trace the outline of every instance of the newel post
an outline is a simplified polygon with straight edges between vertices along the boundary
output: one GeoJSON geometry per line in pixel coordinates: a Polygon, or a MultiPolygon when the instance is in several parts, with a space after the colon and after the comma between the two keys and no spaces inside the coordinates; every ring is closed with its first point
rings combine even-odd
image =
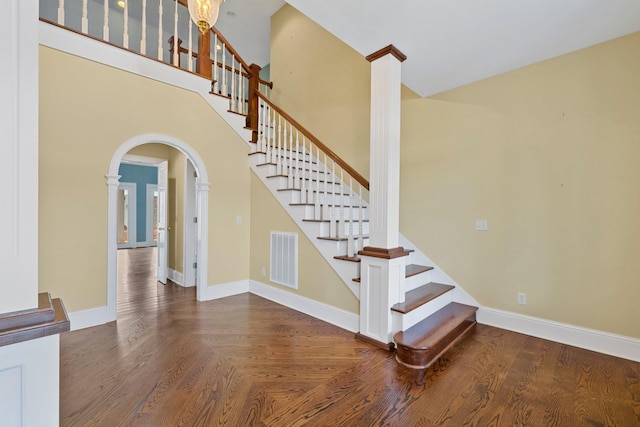
{"type": "Polygon", "coordinates": [[[390,45],[366,57],[371,64],[370,164],[370,200],[369,204],[370,220],[369,245],[358,252],[361,257],[360,320],[360,338],[391,348],[394,329],[390,308],[395,304],[404,301],[404,293],[401,286],[404,282],[405,268],[405,257],[409,254],[399,245],[399,206],[400,146],[401,64],[407,57],[396,48],[390,45]]]}
{"type": "Polygon", "coordinates": [[[211,47],[211,31],[208,31],[204,34],[198,31],[198,56],[196,62],[196,72],[201,75],[209,79],[213,78],[212,77],[212,66],[210,53],[211,47]]]}
{"type": "Polygon", "coordinates": [[[246,118],[246,128],[251,129],[252,133],[251,142],[257,142],[258,136],[259,103],[258,98],[261,67],[256,64],[252,64],[250,67],[248,83],[249,105],[249,109],[246,118]]]}

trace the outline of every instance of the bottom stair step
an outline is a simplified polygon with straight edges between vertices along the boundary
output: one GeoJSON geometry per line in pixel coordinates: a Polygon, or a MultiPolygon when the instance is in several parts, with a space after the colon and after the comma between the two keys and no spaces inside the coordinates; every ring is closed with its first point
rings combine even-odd
{"type": "Polygon", "coordinates": [[[394,340],[397,346],[396,358],[399,363],[410,368],[421,370],[418,380],[418,384],[422,384],[424,371],[476,324],[476,307],[455,303],[451,303],[440,310],[405,331],[398,332],[394,336],[394,340]]]}

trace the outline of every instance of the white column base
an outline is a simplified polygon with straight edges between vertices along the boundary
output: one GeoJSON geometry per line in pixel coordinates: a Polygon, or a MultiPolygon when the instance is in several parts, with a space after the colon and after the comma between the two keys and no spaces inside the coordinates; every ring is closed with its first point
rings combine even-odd
{"type": "Polygon", "coordinates": [[[392,343],[393,337],[393,320],[390,308],[397,303],[404,301],[405,257],[409,254],[402,248],[389,250],[365,247],[360,253],[361,259],[360,310],[360,335],[385,345],[392,343]]]}

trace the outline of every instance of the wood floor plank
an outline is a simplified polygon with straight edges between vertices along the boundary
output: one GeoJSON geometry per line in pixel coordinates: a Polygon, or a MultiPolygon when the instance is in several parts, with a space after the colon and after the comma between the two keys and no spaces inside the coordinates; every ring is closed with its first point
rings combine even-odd
{"type": "Polygon", "coordinates": [[[166,286],[155,282],[155,250],[137,249],[118,251],[119,268],[118,322],[61,334],[61,426],[382,426],[596,426],[640,426],[640,364],[479,324],[474,331],[456,344],[426,373],[424,386],[415,385],[415,372],[396,363],[392,354],[354,338],[354,334],[249,293],[209,302],[196,302],[194,288],[183,288],[169,281],[166,286]]]}

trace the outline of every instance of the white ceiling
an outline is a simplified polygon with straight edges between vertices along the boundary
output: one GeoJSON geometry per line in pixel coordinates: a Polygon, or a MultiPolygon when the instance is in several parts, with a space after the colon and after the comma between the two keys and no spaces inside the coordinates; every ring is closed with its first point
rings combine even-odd
{"type": "MultiPolygon", "coordinates": [[[[363,55],[368,55],[392,43],[409,58],[402,64],[402,82],[421,96],[428,96],[631,33],[640,31],[640,0],[343,0],[286,0],[293,6],[363,55]]],[[[217,26],[247,61],[263,65],[268,64],[270,16],[285,3],[281,0],[230,0],[223,5],[217,26]],[[234,11],[235,17],[226,16],[226,11],[234,11]]]]}

